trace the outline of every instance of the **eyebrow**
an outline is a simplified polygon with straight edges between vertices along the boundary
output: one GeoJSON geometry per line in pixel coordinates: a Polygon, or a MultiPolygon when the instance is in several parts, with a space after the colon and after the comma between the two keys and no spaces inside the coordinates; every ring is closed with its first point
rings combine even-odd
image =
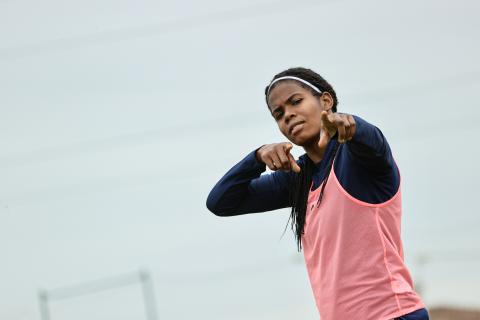
{"type": "MultiPolygon", "coordinates": [[[[295,92],[289,96],[286,100],[285,103],[291,103],[291,101],[295,95],[300,94],[299,92],[295,92]]],[[[273,110],[272,109],[271,114],[273,114],[280,108],[282,107],[278,106],[275,106],[273,110]]]]}

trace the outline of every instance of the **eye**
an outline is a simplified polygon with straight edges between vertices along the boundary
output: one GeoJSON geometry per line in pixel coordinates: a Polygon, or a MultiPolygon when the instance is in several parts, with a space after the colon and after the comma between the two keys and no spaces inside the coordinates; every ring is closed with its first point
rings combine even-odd
{"type": "Polygon", "coordinates": [[[282,115],[283,117],[283,112],[281,111],[277,111],[276,113],[275,111],[274,118],[274,119],[278,120],[281,119],[282,115]]]}
{"type": "Polygon", "coordinates": [[[303,99],[304,98],[299,98],[297,99],[296,99],[292,101],[292,105],[298,105],[303,99]]]}

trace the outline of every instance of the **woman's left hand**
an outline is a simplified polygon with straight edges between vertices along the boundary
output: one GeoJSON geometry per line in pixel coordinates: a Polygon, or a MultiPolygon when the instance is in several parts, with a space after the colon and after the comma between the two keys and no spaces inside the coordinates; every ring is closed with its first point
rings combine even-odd
{"type": "Polygon", "coordinates": [[[318,144],[321,149],[325,148],[332,137],[338,132],[338,143],[344,143],[352,139],[355,133],[356,126],[355,121],[352,115],[340,113],[328,113],[327,111],[323,111],[321,115],[321,128],[320,139],[318,144]]]}

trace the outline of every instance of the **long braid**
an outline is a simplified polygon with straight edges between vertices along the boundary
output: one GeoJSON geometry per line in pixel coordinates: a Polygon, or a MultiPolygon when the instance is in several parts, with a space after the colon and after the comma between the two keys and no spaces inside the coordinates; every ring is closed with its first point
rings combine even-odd
{"type": "MultiPolygon", "coordinates": [[[[290,202],[292,206],[291,213],[287,225],[291,219],[291,229],[294,231],[297,244],[298,251],[301,251],[302,247],[301,239],[304,233],[304,230],[308,200],[312,179],[313,172],[315,165],[310,159],[309,157],[305,157],[305,162],[302,163],[301,172],[294,175],[293,184],[290,194],[290,202]]],[[[322,183],[319,197],[316,204],[317,209],[319,207],[323,198],[325,188],[333,166],[334,159],[338,150],[339,144],[335,143],[332,153],[329,159],[328,165],[324,179],[322,183]]]]}
{"type": "Polygon", "coordinates": [[[307,156],[301,166],[301,172],[294,175],[293,187],[290,190],[290,202],[292,206],[290,217],[292,230],[294,231],[297,244],[298,251],[301,251],[302,247],[301,242],[301,238],[304,232],[304,228],[307,208],[308,196],[311,184],[313,172],[315,165],[307,156]]]}

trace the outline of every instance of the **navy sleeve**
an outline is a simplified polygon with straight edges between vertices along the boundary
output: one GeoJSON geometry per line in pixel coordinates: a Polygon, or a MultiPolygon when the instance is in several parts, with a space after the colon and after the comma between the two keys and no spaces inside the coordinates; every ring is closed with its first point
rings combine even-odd
{"type": "Polygon", "coordinates": [[[387,201],[395,195],[398,190],[400,183],[400,178],[398,170],[388,143],[382,132],[378,128],[357,116],[353,116],[356,122],[356,132],[352,139],[346,143],[340,148],[335,161],[335,172],[342,186],[349,194],[358,199],[365,202],[377,204],[387,201]]]}
{"type": "Polygon", "coordinates": [[[256,158],[256,150],[247,155],[247,156],[233,167],[218,181],[209,194],[206,203],[208,209],[213,213],[219,216],[231,216],[249,213],[261,212],[284,208],[289,206],[289,190],[294,173],[282,171],[276,171],[269,174],[262,174],[266,169],[266,164],[259,162],[256,158]]]}
{"type": "Polygon", "coordinates": [[[346,143],[346,148],[356,162],[362,165],[367,170],[375,172],[379,172],[391,170],[394,165],[394,163],[388,143],[381,130],[357,116],[353,116],[356,123],[356,132],[352,140],[346,143]]]}

